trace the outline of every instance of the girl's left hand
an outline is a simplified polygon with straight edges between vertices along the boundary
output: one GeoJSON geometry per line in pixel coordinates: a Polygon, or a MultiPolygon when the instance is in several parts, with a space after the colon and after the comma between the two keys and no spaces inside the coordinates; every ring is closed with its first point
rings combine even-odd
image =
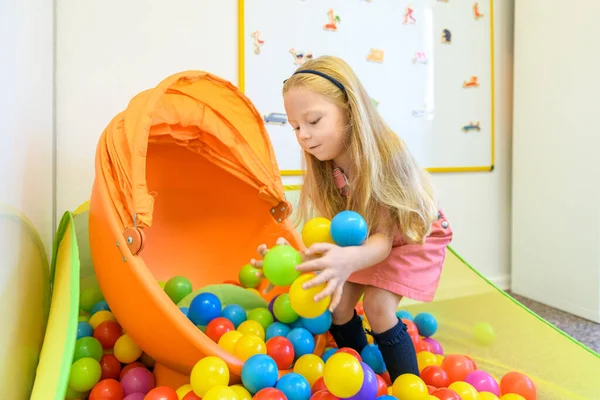
{"type": "Polygon", "coordinates": [[[298,265],[295,269],[301,272],[308,272],[321,271],[316,277],[310,280],[303,285],[303,289],[308,289],[321,284],[326,283],[325,289],[316,295],[314,299],[317,302],[328,296],[332,296],[329,309],[332,313],[337,306],[341,299],[344,284],[347,280],[354,270],[358,260],[357,247],[341,247],[337,245],[328,243],[315,243],[306,250],[305,254],[310,255],[314,255],[321,254],[321,257],[317,257],[304,262],[298,265]]]}

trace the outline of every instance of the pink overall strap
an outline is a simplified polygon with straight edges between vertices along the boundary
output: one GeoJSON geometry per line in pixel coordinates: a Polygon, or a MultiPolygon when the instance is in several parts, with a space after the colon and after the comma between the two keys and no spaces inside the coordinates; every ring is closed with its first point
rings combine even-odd
{"type": "Polygon", "coordinates": [[[350,187],[349,181],[344,173],[341,168],[335,166],[332,173],[334,181],[336,185],[343,197],[347,197],[349,193],[350,187]]]}

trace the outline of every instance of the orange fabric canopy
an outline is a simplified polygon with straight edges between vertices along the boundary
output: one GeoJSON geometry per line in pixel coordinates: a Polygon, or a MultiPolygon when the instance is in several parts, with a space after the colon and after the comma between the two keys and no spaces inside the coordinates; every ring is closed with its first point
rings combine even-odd
{"type": "Polygon", "coordinates": [[[151,226],[154,200],[148,189],[146,181],[146,162],[148,142],[169,142],[184,146],[225,169],[256,189],[259,196],[273,206],[285,201],[284,190],[274,152],[261,116],[247,97],[230,82],[204,71],[185,71],[168,77],[154,88],[141,92],[131,100],[126,110],[116,115],[101,135],[98,149],[104,177],[114,177],[108,184],[113,204],[124,227],[138,227],[151,226]]]}

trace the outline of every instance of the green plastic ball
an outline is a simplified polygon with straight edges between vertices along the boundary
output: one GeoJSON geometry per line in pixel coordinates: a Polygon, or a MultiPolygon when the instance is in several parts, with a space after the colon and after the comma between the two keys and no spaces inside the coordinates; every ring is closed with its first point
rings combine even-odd
{"type": "Polygon", "coordinates": [[[302,274],[294,268],[302,262],[301,254],[291,246],[287,245],[277,245],[268,251],[265,256],[263,262],[263,269],[265,277],[274,285],[279,286],[286,286],[290,285],[302,274]]]}
{"type": "Polygon", "coordinates": [[[105,300],[100,288],[98,285],[93,285],[81,291],[80,298],[80,309],[85,311],[89,313],[92,309],[94,305],[101,301],[105,300]]]}
{"type": "Polygon", "coordinates": [[[247,320],[252,320],[256,321],[262,325],[265,330],[274,322],[274,318],[268,308],[259,307],[252,310],[247,314],[247,320]]]}
{"type": "Polygon", "coordinates": [[[83,358],[90,358],[94,359],[99,362],[103,354],[103,349],[101,343],[95,338],[91,336],[86,336],[76,340],[73,361],[76,361],[83,358]]]}
{"type": "Polygon", "coordinates": [[[260,270],[254,267],[250,264],[246,264],[240,269],[238,277],[241,285],[245,288],[255,288],[259,285],[262,278],[260,272],[260,270]]]}
{"type": "Polygon", "coordinates": [[[193,289],[192,284],[188,279],[182,276],[175,276],[170,279],[165,283],[164,290],[171,300],[176,304],[177,304],[186,296],[191,293],[193,289]]]}
{"type": "Polygon", "coordinates": [[[93,358],[85,357],[74,362],[71,367],[68,384],[73,391],[80,392],[86,392],[92,389],[94,385],[98,383],[101,377],[102,369],[99,362],[93,358]]]}
{"type": "Polygon", "coordinates": [[[495,333],[493,327],[489,323],[483,322],[478,322],[474,327],[473,332],[473,336],[476,342],[482,345],[487,346],[492,344],[495,340],[495,333]]]}
{"type": "Polygon", "coordinates": [[[292,309],[288,293],[283,293],[277,297],[273,305],[273,312],[278,321],[283,323],[288,324],[295,322],[300,316],[292,309]]]}

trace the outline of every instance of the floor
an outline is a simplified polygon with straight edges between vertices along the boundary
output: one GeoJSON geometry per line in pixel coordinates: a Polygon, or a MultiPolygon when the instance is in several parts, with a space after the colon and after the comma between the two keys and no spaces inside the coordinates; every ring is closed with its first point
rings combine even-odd
{"type": "Polygon", "coordinates": [[[588,347],[598,353],[600,353],[600,324],[596,323],[553,308],[515,294],[507,292],[525,306],[536,313],[543,318],[588,347]]]}

